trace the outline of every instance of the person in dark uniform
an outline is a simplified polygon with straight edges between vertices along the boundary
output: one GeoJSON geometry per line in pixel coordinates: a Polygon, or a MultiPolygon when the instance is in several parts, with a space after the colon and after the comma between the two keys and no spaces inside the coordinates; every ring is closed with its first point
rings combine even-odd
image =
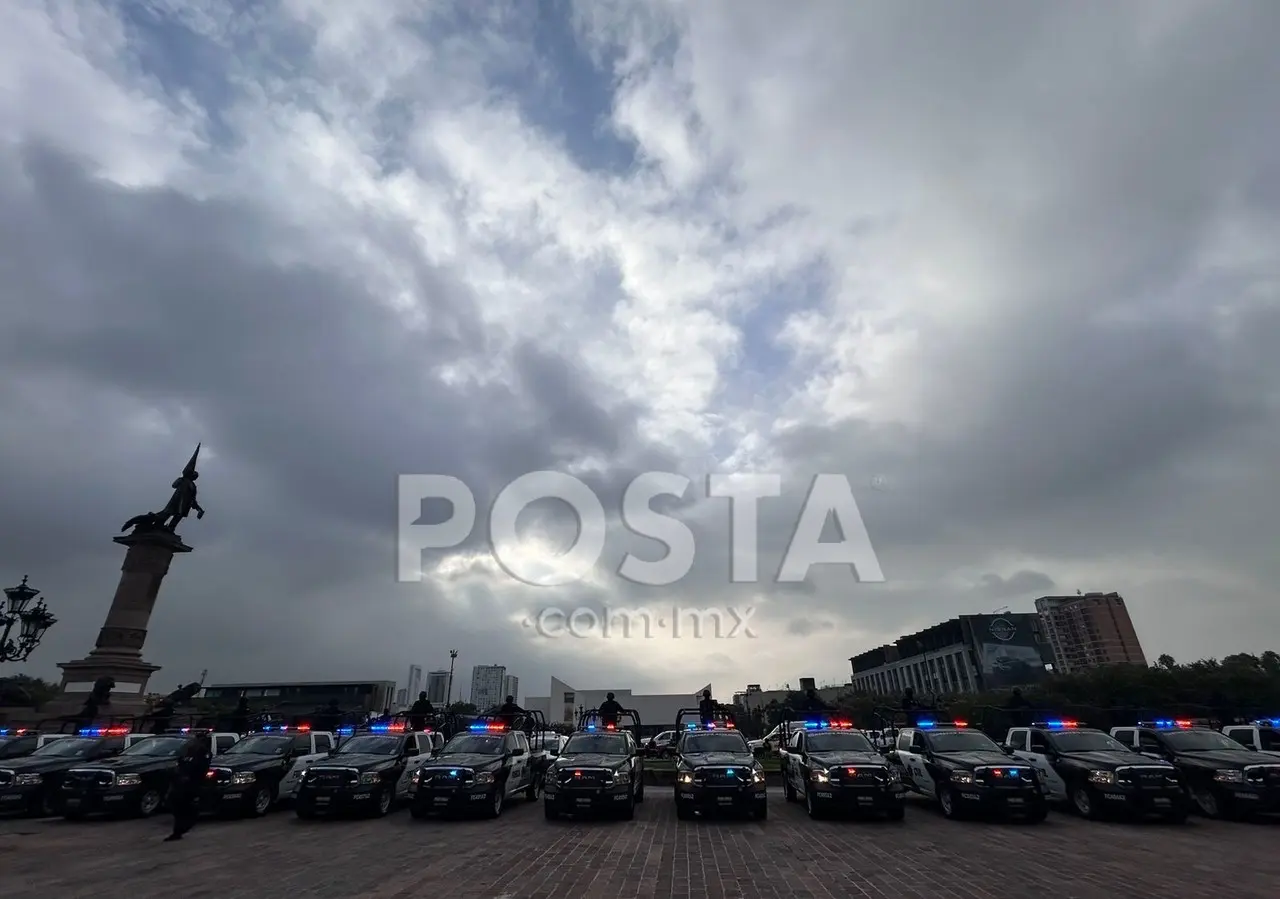
{"type": "Polygon", "coordinates": [[[607,693],[605,702],[601,703],[597,711],[600,718],[604,725],[618,726],[619,717],[624,711],[623,707],[617,701],[613,692],[607,693]]]}
{"type": "Polygon", "coordinates": [[[425,731],[428,725],[428,718],[434,716],[435,712],[434,708],[427,697],[427,693],[424,691],[419,693],[418,698],[409,709],[410,723],[411,729],[418,732],[425,731]]]}
{"type": "Polygon", "coordinates": [[[916,727],[918,720],[919,705],[915,699],[913,690],[910,686],[903,690],[901,701],[901,707],[908,727],[916,727]]]}
{"type": "Polygon", "coordinates": [[[335,732],[343,725],[343,713],[337,699],[331,699],[327,706],[323,707],[316,716],[316,730],[335,732]]]}
{"type": "Polygon", "coordinates": [[[1014,688],[1006,705],[1006,710],[1009,714],[1010,726],[1015,727],[1023,727],[1028,726],[1028,711],[1031,705],[1028,700],[1024,697],[1020,688],[1014,688]]]}
{"type": "Polygon", "coordinates": [[[171,728],[173,719],[176,713],[176,709],[172,700],[166,697],[158,702],[154,708],[151,716],[153,724],[152,735],[160,735],[165,733],[171,728]]]}
{"type": "Polygon", "coordinates": [[[250,712],[248,698],[242,694],[239,699],[236,707],[232,714],[230,721],[232,733],[243,735],[249,732],[250,724],[250,712]]]}
{"type": "Polygon", "coordinates": [[[520,715],[524,714],[524,710],[515,702],[514,696],[507,695],[504,702],[498,709],[496,715],[509,727],[513,726],[515,718],[520,715]]]}
{"type": "Polygon", "coordinates": [[[190,738],[179,755],[178,766],[171,790],[170,801],[173,817],[173,831],[164,841],[178,841],[194,827],[199,817],[199,793],[206,775],[209,770],[212,758],[209,746],[209,736],[198,733],[190,738]]]}
{"type": "Polygon", "coordinates": [[[814,688],[806,690],[805,696],[801,703],[801,710],[813,712],[826,711],[832,710],[831,706],[821,699],[814,688]]]}
{"type": "Polygon", "coordinates": [[[703,691],[701,700],[699,704],[699,713],[703,726],[707,726],[713,723],[716,716],[720,709],[720,704],[713,699],[710,689],[703,691]]]}

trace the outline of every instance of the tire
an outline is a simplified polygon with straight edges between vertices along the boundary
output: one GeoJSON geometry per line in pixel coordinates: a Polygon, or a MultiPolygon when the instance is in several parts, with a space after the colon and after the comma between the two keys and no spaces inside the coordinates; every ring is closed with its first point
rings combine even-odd
{"type": "Polygon", "coordinates": [[[1090,820],[1098,820],[1101,816],[1101,809],[1099,804],[1094,801],[1094,797],[1089,787],[1082,782],[1073,787],[1071,794],[1071,804],[1074,811],[1083,818],[1090,820]]]}
{"type": "Polygon", "coordinates": [[[1223,809],[1212,789],[1207,787],[1199,788],[1189,788],[1190,798],[1196,809],[1204,816],[1210,818],[1223,818],[1223,809]]]}
{"type": "Polygon", "coordinates": [[[905,820],[905,804],[899,804],[889,808],[886,813],[886,820],[894,822],[901,822],[905,820]]]}
{"type": "Polygon", "coordinates": [[[541,774],[535,774],[525,793],[525,798],[530,802],[538,802],[542,796],[542,785],[543,783],[541,774]]]}
{"type": "Polygon", "coordinates": [[[137,817],[144,818],[148,818],[154,816],[160,809],[163,803],[163,798],[159,791],[154,788],[147,788],[142,794],[137,801],[136,812],[137,817]]]}
{"type": "Polygon", "coordinates": [[[798,794],[788,775],[784,771],[783,775],[784,787],[784,797],[786,802],[793,803],[798,801],[798,794]]]}
{"type": "Polygon", "coordinates": [[[691,806],[686,802],[678,800],[676,802],[676,811],[678,820],[691,820],[695,817],[695,813],[691,806]]]}
{"type": "Polygon", "coordinates": [[[502,813],[505,802],[505,791],[502,784],[496,785],[492,796],[484,811],[484,817],[491,819],[497,819],[502,813]]]}
{"type": "Polygon", "coordinates": [[[944,817],[952,820],[956,820],[962,817],[954,789],[947,785],[938,788],[937,798],[944,817]]]}
{"type": "Polygon", "coordinates": [[[394,805],[394,797],[392,789],[384,787],[379,792],[373,805],[371,812],[372,817],[380,818],[385,817],[389,814],[394,805]]]}
{"type": "Polygon", "coordinates": [[[628,801],[620,811],[619,816],[621,820],[633,820],[635,816],[636,806],[636,802],[634,790],[629,795],[628,801]]]}
{"type": "Polygon", "coordinates": [[[825,810],[815,798],[812,790],[806,789],[804,800],[807,814],[811,819],[818,820],[822,819],[826,817],[825,810]]]}
{"type": "Polygon", "coordinates": [[[555,804],[549,801],[544,801],[544,818],[549,821],[554,821],[558,820],[560,816],[555,804]]]}
{"type": "Polygon", "coordinates": [[[270,811],[275,802],[274,791],[269,787],[264,785],[258,787],[253,794],[252,800],[249,804],[247,813],[249,817],[257,818],[262,817],[270,811]]]}
{"type": "Polygon", "coordinates": [[[767,820],[768,814],[768,807],[767,802],[762,802],[760,803],[756,803],[756,807],[751,810],[751,817],[755,820],[762,821],[767,820]]]}
{"type": "Polygon", "coordinates": [[[644,797],[645,785],[643,779],[643,774],[641,774],[641,778],[638,785],[635,797],[635,803],[641,803],[644,801],[644,797]]]}
{"type": "Polygon", "coordinates": [[[31,803],[26,810],[26,817],[38,818],[49,817],[57,814],[53,795],[47,790],[42,790],[31,803]]]}

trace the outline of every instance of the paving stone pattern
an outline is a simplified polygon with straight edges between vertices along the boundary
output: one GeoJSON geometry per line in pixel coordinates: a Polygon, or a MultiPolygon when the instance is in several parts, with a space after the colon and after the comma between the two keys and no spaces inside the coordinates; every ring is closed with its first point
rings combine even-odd
{"type": "Polygon", "coordinates": [[[717,820],[678,822],[670,793],[653,789],[632,822],[547,822],[538,805],[516,802],[496,821],[415,821],[403,810],[381,820],[301,822],[286,810],[259,820],[202,822],[182,843],[163,844],[170,820],[66,823],[58,820],[0,822],[0,875],[6,895],[188,899],[278,896],[363,899],[417,899],[440,895],[489,899],[681,897],[904,899],[923,897],[1074,899],[1227,895],[1233,899],[1276,898],[1280,857],[1274,850],[1280,831],[1273,823],[1223,823],[1194,819],[1185,826],[1093,823],[1054,813],[1045,824],[949,822],[924,803],[912,803],[906,822],[810,821],[800,808],[771,795],[768,821],[717,820]]]}

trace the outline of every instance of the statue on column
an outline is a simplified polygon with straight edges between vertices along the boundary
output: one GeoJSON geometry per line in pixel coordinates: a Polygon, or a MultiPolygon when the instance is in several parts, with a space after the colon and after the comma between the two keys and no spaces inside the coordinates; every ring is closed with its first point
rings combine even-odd
{"type": "Polygon", "coordinates": [[[131,530],[135,533],[150,531],[162,531],[174,533],[178,525],[190,515],[191,511],[195,511],[198,519],[202,519],[206,512],[197,500],[198,492],[196,482],[199,476],[196,467],[201,446],[199,443],[179,478],[172,483],[173,492],[166,505],[158,512],[143,514],[130,519],[122,527],[122,531],[131,530]]]}

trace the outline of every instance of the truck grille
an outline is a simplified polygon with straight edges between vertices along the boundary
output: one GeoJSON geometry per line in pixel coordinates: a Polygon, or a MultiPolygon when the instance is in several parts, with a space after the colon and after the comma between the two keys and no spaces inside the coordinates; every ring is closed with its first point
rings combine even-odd
{"type": "Polygon", "coordinates": [[[1280,785],[1280,765],[1256,765],[1246,767],[1244,772],[1247,779],[1252,783],[1264,785],[1280,785]]]}
{"type": "Polygon", "coordinates": [[[220,785],[230,783],[232,778],[232,772],[228,769],[219,769],[210,769],[206,776],[206,780],[211,781],[220,785]]]}
{"type": "Polygon", "coordinates": [[[560,772],[559,782],[562,786],[571,789],[598,789],[608,784],[612,779],[612,773],[606,769],[572,768],[565,768],[560,772]]]}
{"type": "Polygon", "coordinates": [[[1031,769],[1026,767],[1014,768],[992,767],[990,768],[980,768],[975,771],[976,780],[984,784],[998,788],[1002,787],[1020,789],[1034,780],[1034,776],[1031,769]]]}
{"type": "Polygon", "coordinates": [[[714,768],[702,768],[697,770],[695,779],[708,786],[733,787],[741,786],[747,782],[745,777],[746,769],[718,767],[714,768]]]}
{"type": "Polygon", "coordinates": [[[4,786],[10,784],[14,777],[14,772],[10,770],[0,770],[0,786],[4,786]]]}
{"type": "Polygon", "coordinates": [[[1118,783],[1147,788],[1164,788],[1178,783],[1176,772],[1170,768],[1155,766],[1131,766],[1118,769],[1116,773],[1118,783]]]}
{"type": "Polygon", "coordinates": [[[889,779],[888,769],[884,767],[866,767],[851,766],[830,769],[829,776],[832,782],[843,785],[869,785],[887,783],[889,779]]]}
{"type": "Polygon", "coordinates": [[[68,783],[83,787],[110,787],[114,782],[115,776],[111,771],[86,769],[74,769],[67,774],[66,779],[68,783]]]}
{"type": "Polygon", "coordinates": [[[317,786],[334,787],[359,784],[359,773],[353,769],[311,768],[306,782],[317,786]]]}
{"type": "Polygon", "coordinates": [[[466,769],[439,769],[422,769],[420,783],[424,786],[438,786],[442,787],[463,785],[473,780],[473,772],[466,769]]]}

